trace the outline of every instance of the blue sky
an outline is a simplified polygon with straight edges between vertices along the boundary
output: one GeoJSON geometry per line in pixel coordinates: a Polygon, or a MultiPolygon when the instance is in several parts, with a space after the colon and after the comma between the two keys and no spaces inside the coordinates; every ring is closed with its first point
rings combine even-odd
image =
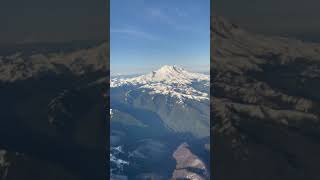
{"type": "Polygon", "coordinates": [[[122,74],[138,74],[148,72],[158,68],[166,64],[172,65],[173,64],[181,66],[194,71],[205,71],[209,69],[210,59],[210,0],[111,0],[110,8],[111,12],[110,21],[110,45],[111,51],[110,55],[111,67],[111,75],[122,74]]]}

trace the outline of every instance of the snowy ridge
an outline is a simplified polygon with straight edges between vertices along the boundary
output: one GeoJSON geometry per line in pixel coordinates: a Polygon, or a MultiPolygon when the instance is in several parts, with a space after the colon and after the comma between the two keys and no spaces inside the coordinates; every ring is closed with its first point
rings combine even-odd
{"type": "Polygon", "coordinates": [[[186,99],[190,99],[199,101],[204,100],[209,100],[208,93],[199,90],[192,87],[192,83],[203,83],[203,85],[209,89],[209,76],[204,74],[189,72],[182,68],[174,65],[173,66],[165,65],[159,69],[148,74],[132,78],[117,78],[111,79],[110,86],[111,88],[115,88],[127,85],[134,86],[141,89],[145,89],[149,90],[149,94],[160,94],[167,95],[178,98],[180,103],[181,102],[186,99]]]}
{"type": "Polygon", "coordinates": [[[175,83],[180,84],[189,84],[195,81],[209,81],[209,76],[203,74],[197,73],[192,73],[187,71],[180,67],[173,65],[174,66],[166,65],[157,70],[152,72],[148,74],[139,76],[134,78],[121,79],[117,79],[117,78],[111,80],[111,87],[118,87],[118,86],[131,84],[132,85],[146,84],[158,82],[169,84],[175,83]]]}
{"type": "Polygon", "coordinates": [[[115,147],[111,147],[110,150],[110,160],[111,164],[112,164],[116,167],[111,168],[111,174],[116,173],[122,173],[124,166],[128,166],[129,164],[129,162],[120,158],[117,157],[121,154],[125,154],[125,152],[123,150],[122,146],[117,146],[115,147]]]}

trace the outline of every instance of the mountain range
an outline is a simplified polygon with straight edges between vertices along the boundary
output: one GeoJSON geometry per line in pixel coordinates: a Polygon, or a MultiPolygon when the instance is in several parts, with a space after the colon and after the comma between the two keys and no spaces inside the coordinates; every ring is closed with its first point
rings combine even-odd
{"type": "MultiPolygon", "coordinates": [[[[139,78],[153,85],[140,84],[136,83],[137,78],[108,80],[109,67],[108,60],[108,43],[62,52],[58,50],[42,51],[11,51],[0,55],[0,94],[1,98],[0,107],[1,112],[0,137],[1,143],[0,160],[0,174],[3,179],[95,179],[105,178],[105,172],[105,147],[108,137],[106,133],[106,117],[110,109],[107,102],[109,93],[107,86],[111,86],[111,103],[114,114],[110,126],[118,130],[111,131],[110,141],[113,146],[121,146],[124,138],[133,133],[140,134],[139,138],[146,134],[154,134],[153,139],[137,139],[122,150],[129,155],[142,157],[140,152],[149,152],[156,146],[157,154],[141,154],[157,161],[167,157],[173,157],[168,165],[170,170],[175,170],[177,163],[173,156],[172,152],[189,152],[177,150],[188,148],[196,156],[190,155],[191,159],[195,157],[203,157],[207,153],[202,146],[208,143],[207,122],[200,120],[195,126],[189,117],[185,117],[187,124],[170,122],[181,112],[187,110],[196,114],[203,111],[202,107],[207,106],[209,90],[201,89],[209,84],[197,74],[196,82],[187,74],[181,81],[163,82],[173,86],[166,89],[154,80],[161,80],[161,76],[154,78],[153,74],[157,75],[157,71],[139,78]],[[178,142],[167,142],[168,138],[179,133],[178,142]],[[195,138],[187,147],[178,143],[195,138]],[[136,114],[129,110],[132,104],[135,108],[136,114]],[[187,87],[190,89],[181,91],[180,87],[187,87]],[[185,108],[181,106],[181,101],[187,104],[185,108]],[[160,136],[165,131],[167,136],[160,136]],[[128,93],[128,88],[134,89],[128,93]]],[[[319,101],[320,44],[280,37],[272,37],[251,33],[219,17],[213,17],[211,24],[211,65],[210,86],[212,157],[211,171],[214,179],[282,179],[319,179],[318,167],[319,157],[319,101]]],[[[143,176],[156,176],[156,174],[139,174],[143,176]]],[[[163,170],[169,177],[173,174],[163,170]]],[[[170,66],[171,70],[180,68],[170,66]]]]}
{"type": "Polygon", "coordinates": [[[112,78],[110,83],[111,91],[111,102],[122,103],[149,110],[157,113],[167,127],[174,131],[183,132],[189,132],[196,136],[204,137],[209,136],[209,76],[207,75],[196,73],[192,73],[176,66],[165,65],[159,69],[148,74],[132,78],[122,79],[112,78]]]}
{"type": "Polygon", "coordinates": [[[41,50],[33,49],[28,50],[30,51],[22,50],[4,55],[0,55],[0,73],[1,71],[0,80],[3,82],[12,82],[20,80],[26,80],[30,78],[35,78],[43,76],[47,74],[50,75],[72,75],[79,76],[90,73],[102,71],[107,71],[108,65],[109,62],[105,61],[108,59],[108,52],[107,54],[108,44],[106,43],[102,43],[90,47],[82,48],[64,52],[63,50],[56,50],[54,51],[48,48],[50,50],[45,50],[45,47],[41,47],[41,50]]]}
{"type": "Polygon", "coordinates": [[[292,179],[320,179],[317,171],[318,153],[320,149],[319,136],[319,130],[320,120],[319,116],[320,52],[320,44],[305,42],[300,40],[281,37],[273,37],[252,33],[235,24],[231,23],[220,17],[213,17],[211,24],[211,82],[211,121],[212,129],[211,138],[213,142],[212,148],[213,160],[212,170],[214,179],[262,179],[292,179]]]}
{"type": "Polygon", "coordinates": [[[112,78],[110,83],[111,117],[111,138],[110,140],[112,149],[122,149],[122,152],[117,151],[111,152],[111,157],[116,157],[113,161],[115,174],[125,176],[131,179],[147,179],[152,177],[153,179],[186,178],[190,176],[197,176],[207,180],[209,173],[201,174],[201,168],[206,170],[209,166],[209,152],[204,145],[209,143],[210,130],[209,111],[209,75],[190,72],[182,68],[175,65],[164,65],[159,69],[147,74],[128,78],[112,78]],[[189,161],[182,160],[180,163],[179,153],[191,155],[189,161]],[[178,146],[186,142],[190,142],[190,146],[180,147],[178,146]],[[195,166],[191,165],[196,162],[202,162],[201,167],[195,166]],[[156,162],[164,164],[163,167],[155,166],[156,162]],[[178,169],[175,172],[176,165],[178,169]]]}
{"type": "Polygon", "coordinates": [[[107,88],[108,79],[108,43],[88,46],[84,46],[65,45],[70,48],[54,49],[50,46],[35,46],[35,48],[16,48],[12,47],[0,56],[0,141],[1,157],[0,174],[2,179],[105,179],[107,165],[104,158],[106,152],[105,148],[108,143],[107,132],[106,112],[107,102],[103,95],[107,88]]]}

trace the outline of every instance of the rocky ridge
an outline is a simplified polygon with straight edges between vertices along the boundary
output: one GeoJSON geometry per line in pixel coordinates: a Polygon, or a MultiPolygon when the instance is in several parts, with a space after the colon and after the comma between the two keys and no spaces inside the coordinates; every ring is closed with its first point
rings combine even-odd
{"type": "Polygon", "coordinates": [[[108,47],[107,43],[103,43],[103,44],[89,48],[76,50],[69,52],[56,52],[44,53],[38,52],[26,54],[19,52],[10,55],[0,56],[0,81],[5,82],[13,82],[19,80],[25,80],[29,78],[34,78],[49,74],[63,75],[68,73],[79,76],[84,74],[102,70],[105,71],[107,70],[108,62],[105,61],[108,57],[108,53],[105,51],[108,47]]]}
{"type": "Polygon", "coordinates": [[[211,26],[211,81],[211,105],[212,109],[211,114],[212,136],[214,144],[211,152],[214,156],[213,173],[216,179],[318,179],[319,175],[316,170],[315,165],[319,160],[316,152],[320,150],[319,136],[320,130],[319,95],[320,85],[320,45],[316,43],[309,43],[298,40],[280,37],[269,37],[248,32],[238,26],[218,17],[214,17],[211,26]]]}
{"type": "Polygon", "coordinates": [[[105,157],[105,142],[107,134],[105,132],[106,123],[105,100],[103,96],[108,76],[108,44],[104,43],[90,48],[76,48],[70,47],[73,51],[50,51],[34,50],[30,51],[26,50],[10,54],[0,54],[0,95],[2,100],[0,104],[1,113],[0,140],[1,144],[0,151],[0,179],[86,179],[95,178],[100,179],[105,177],[105,160],[100,157],[105,157]],[[84,132],[91,134],[83,137],[84,132]]]}

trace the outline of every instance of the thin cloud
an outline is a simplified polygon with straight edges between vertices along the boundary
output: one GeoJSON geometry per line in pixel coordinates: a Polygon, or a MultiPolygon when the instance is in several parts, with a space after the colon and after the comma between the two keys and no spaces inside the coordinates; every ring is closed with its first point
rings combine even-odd
{"type": "Polygon", "coordinates": [[[148,40],[158,40],[158,38],[154,35],[144,31],[139,30],[132,28],[113,28],[109,31],[112,33],[116,33],[123,34],[130,36],[132,36],[136,38],[142,38],[148,40]]]}
{"type": "Polygon", "coordinates": [[[189,15],[184,11],[183,11],[179,8],[175,8],[175,11],[178,16],[182,17],[186,17],[189,15]]]}
{"type": "Polygon", "coordinates": [[[168,18],[160,9],[154,8],[146,8],[146,11],[150,16],[162,19],[168,19],[168,18]]]}
{"type": "Polygon", "coordinates": [[[189,26],[177,22],[180,21],[177,19],[181,18],[185,18],[187,15],[186,13],[177,8],[169,15],[169,12],[164,12],[164,10],[157,8],[146,8],[146,12],[147,16],[157,20],[168,25],[173,27],[178,30],[188,30],[192,31],[195,29],[189,26]]]}
{"type": "Polygon", "coordinates": [[[152,17],[163,22],[166,22],[168,24],[175,24],[175,23],[167,14],[163,12],[163,10],[156,8],[146,8],[146,12],[149,17],[152,17]]]}

